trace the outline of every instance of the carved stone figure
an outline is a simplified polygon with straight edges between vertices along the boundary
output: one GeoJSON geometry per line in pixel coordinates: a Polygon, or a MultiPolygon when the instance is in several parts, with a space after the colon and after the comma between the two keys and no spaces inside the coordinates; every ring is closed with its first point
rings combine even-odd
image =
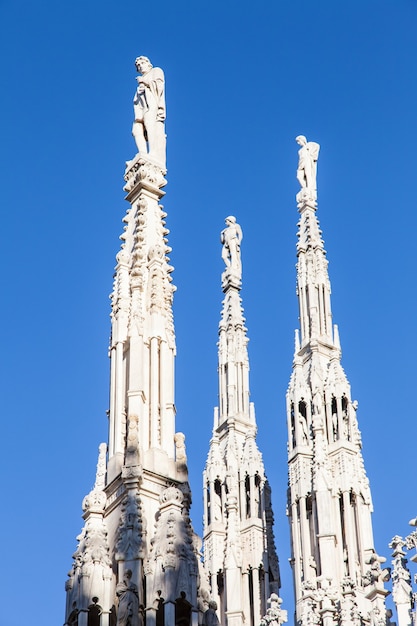
{"type": "Polygon", "coordinates": [[[308,432],[307,427],[306,420],[303,415],[300,414],[298,418],[302,435],[302,443],[305,444],[308,442],[308,432]]]}
{"type": "Polygon", "coordinates": [[[383,557],[380,557],[373,549],[371,556],[367,559],[367,563],[370,565],[370,569],[364,574],[363,578],[363,582],[364,586],[374,584],[378,587],[383,587],[383,583],[389,580],[390,576],[390,568],[382,568],[381,564],[387,560],[383,557]]]}
{"type": "Polygon", "coordinates": [[[123,581],[116,586],[116,594],[119,599],[119,603],[117,615],[117,626],[140,626],[139,611],[138,588],[131,580],[132,576],[132,572],[129,568],[124,575],[123,581]]]}
{"type": "Polygon", "coordinates": [[[144,56],[140,56],[135,61],[136,70],[142,75],[137,77],[138,86],[134,98],[134,120],[132,132],[140,155],[148,154],[165,168],[166,152],[165,119],[166,113],[164,89],[165,85],[164,74],[161,68],[153,67],[149,59],[144,56]]]}
{"type": "Polygon", "coordinates": [[[213,496],[213,513],[214,521],[221,521],[222,517],[222,508],[220,495],[214,491],[213,496]]]}
{"type": "Polygon", "coordinates": [[[335,442],[338,438],[338,416],[336,412],[332,413],[332,423],[333,435],[333,439],[335,442]]]}
{"type": "Polygon", "coordinates": [[[202,626],[221,626],[216,612],[217,610],[217,603],[214,601],[209,601],[209,608],[205,612],[203,616],[202,626]]]}
{"type": "Polygon", "coordinates": [[[320,146],[317,142],[307,142],[306,136],[300,135],[296,137],[296,141],[301,147],[298,153],[299,155],[299,160],[297,172],[297,177],[302,189],[306,189],[315,194],[317,187],[316,181],[317,167],[317,163],[320,146]]]}
{"type": "Polygon", "coordinates": [[[225,219],[226,227],[221,233],[221,243],[223,244],[222,257],[226,265],[226,268],[230,269],[232,273],[240,278],[242,273],[242,269],[240,251],[240,247],[243,236],[242,230],[239,224],[237,224],[235,216],[229,216],[225,219]]]}
{"type": "Polygon", "coordinates": [[[262,618],[260,622],[260,626],[279,626],[286,622],[287,622],[287,611],[281,610],[282,599],[276,594],[273,592],[267,602],[269,606],[266,615],[262,618]]]}
{"type": "Polygon", "coordinates": [[[176,451],[176,461],[185,464],[187,463],[186,449],[185,444],[185,435],[181,432],[177,432],[174,436],[175,447],[176,451]]]}

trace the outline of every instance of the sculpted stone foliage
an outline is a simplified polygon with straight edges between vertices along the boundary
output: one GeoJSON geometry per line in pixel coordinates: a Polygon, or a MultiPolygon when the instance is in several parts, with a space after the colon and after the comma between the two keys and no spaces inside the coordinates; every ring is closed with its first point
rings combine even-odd
{"type": "Polygon", "coordinates": [[[152,602],[161,595],[166,600],[174,600],[184,594],[185,599],[191,599],[197,592],[198,564],[193,542],[193,533],[188,515],[187,508],[183,510],[184,494],[176,487],[172,486],[164,490],[160,498],[160,512],[156,524],[155,533],[151,541],[151,551],[145,566],[149,588],[147,588],[148,602],[152,602]],[[167,569],[173,570],[175,576],[166,576],[167,569]]]}
{"type": "MultiPolygon", "coordinates": [[[[90,581],[97,582],[97,576],[102,580],[111,576],[111,561],[109,553],[107,525],[100,519],[90,517],[86,522],[81,534],[77,538],[78,544],[77,549],[73,555],[73,565],[69,573],[69,580],[66,586],[67,590],[75,589],[74,585],[78,585],[82,577],[87,577],[90,581]]],[[[90,595],[94,595],[94,590],[90,595]]]]}
{"type": "Polygon", "coordinates": [[[391,574],[393,588],[392,592],[394,601],[397,605],[404,604],[411,610],[412,595],[411,576],[407,566],[407,561],[403,547],[407,544],[401,537],[397,535],[392,540],[389,546],[393,551],[393,559],[392,563],[393,567],[391,574]]]}
{"type": "Polygon", "coordinates": [[[155,189],[158,190],[165,186],[167,182],[161,169],[161,167],[151,162],[145,157],[141,157],[139,156],[128,162],[124,176],[125,183],[124,190],[129,193],[138,185],[140,184],[145,188],[155,189]]]}

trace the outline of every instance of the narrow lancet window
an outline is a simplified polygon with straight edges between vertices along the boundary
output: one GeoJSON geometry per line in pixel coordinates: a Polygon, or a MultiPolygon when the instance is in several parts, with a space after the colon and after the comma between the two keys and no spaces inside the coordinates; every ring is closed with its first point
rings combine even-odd
{"type": "Polygon", "coordinates": [[[211,497],[210,486],[208,483],[206,488],[207,508],[207,524],[210,525],[211,523],[211,497]]]}
{"type": "Polygon", "coordinates": [[[257,473],[255,476],[255,509],[254,513],[257,517],[261,518],[262,515],[261,510],[261,479],[260,477],[257,473]]]}
{"type": "Polygon", "coordinates": [[[350,441],[350,426],[349,421],[348,402],[346,396],[342,396],[342,409],[343,431],[343,436],[346,440],[350,441]]]}
{"type": "Polygon", "coordinates": [[[251,510],[250,501],[251,497],[250,488],[250,479],[248,475],[246,475],[245,480],[245,492],[246,518],[249,518],[251,515],[251,510]]]}
{"type": "Polygon", "coordinates": [[[290,422],[291,436],[290,434],[291,442],[291,446],[292,450],[296,445],[295,430],[295,418],[294,403],[291,403],[290,416],[290,422]]]}
{"type": "Polygon", "coordinates": [[[222,494],[221,483],[219,479],[216,479],[214,483],[214,490],[212,508],[212,515],[213,521],[220,522],[222,519],[222,494]]]}
{"type": "Polygon", "coordinates": [[[337,406],[337,401],[335,397],[333,395],[331,405],[332,423],[333,437],[333,441],[337,441],[339,437],[338,413],[337,406]]]}

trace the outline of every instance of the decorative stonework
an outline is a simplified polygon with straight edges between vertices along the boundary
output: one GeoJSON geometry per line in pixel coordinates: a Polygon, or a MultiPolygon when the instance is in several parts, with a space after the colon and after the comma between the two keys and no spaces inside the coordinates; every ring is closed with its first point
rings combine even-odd
{"type": "Polygon", "coordinates": [[[399,536],[395,536],[392,540],[389,546],[393,551],[392,555],[393,559],[392,563],[393,567],[391,572],[393,600],[397,606],[404,606],[410,616],[413,597],[411,582],[411,576],[407,566],[407,561],[403,548],[408,544],[399,536]]]}
{"type": "Polygon", "coordinates": [[[198,571],[198,564],[193,542],[193,532],[191,528],[187,511],[183,512],[184,496],[178,488],[171,486],[164,490],[160,497],[160,514],[156,523],[154,536],[151,542],[152,547],[146,565],[148,604],[151,606],[157,597],[163,597],[165,601],[173,601],[183,595],[189,601],[197,594],[198,571]],[[168,575],[167,571],[172,569],[172,573],[168,575]]]}
{"type": "Polygon", "coordinates": [[[127,192],[132,192],[134,188],[140,184],[140,187],[151,191],[158,191],[167,184],[163,171],[159,165],[144,157],[137,156],[131,161],[127,163],[124,179],[126,183],[123,189],[127,192]]]}
{"type": "Polygon", "coordinates": [[[123,500],[116,542],[116,553],[115,557],[117,561],[128,561],[136,559],[140,559],[144,557],[144,540],[143,542],[144,529],[142,520],[141,499],[138,491],[132,493],[128,493],[123,500]]]}

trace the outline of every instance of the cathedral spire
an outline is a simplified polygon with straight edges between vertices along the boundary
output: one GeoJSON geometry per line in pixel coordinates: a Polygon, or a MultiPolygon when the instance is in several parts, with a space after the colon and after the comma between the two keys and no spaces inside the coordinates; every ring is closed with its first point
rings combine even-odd
{"type": "Polygon", "coordinates": [[[248,422],[251,420],[249,398],[249,366],[247,349],[248,339],[246,333],[245,321],[240,294],[242,274],[240,247],[243,236],[241,226],[237,224],[235,216],[230,216],[225,219],[226,227],[221,233],[222,251],[222,257],[226,264],[226,268],[222,275],[222,289],[225,294],[219,327],[219,425],[229,418],[238,419],[248,422]]]}
{"type": "Polygon", "coordinates": [[[240,294],[242,278],[241,252],[242,230],[233,215],[226,218],[226,228],[221,232],[222,256],[226,266],[222,276],[223,304],[219,329],[218,358],[219,393],[219,408],[215,408],[214,429],[204,474],[204,530],[205,564],[210,578],[212,595],[219,608],[220,622],[228,626],[239,626],[243,623],[257,624],[266,613],[268,597],[280,587],[278,561],[274,545],[272,508],[270,501],[270,489],[266,478],[261,454],[256,443],[256,425],[253,405],[249,400],[249,364],[247,348],[248,341],[240,294]]]}
{"type": "Polygon", "coordinates": [[[304,136],[298,136],[297,141],[301,147],[299,151],[299,166],[297,172],[297,177],[301,184],[301,190],[297,195],[297,201],[300,218],[298,223],[297,266],[297,290],[298,296],[302,346],[311,341],[320,341],[328,344],[332,344],[332,320],[330,296],[330,283],[328,275],[326,255],[324,244],[316,215],[317,202],[316,181],[316,172],[319,149],[319,144],[312,142],[308,142],[304,136]]]}
{"type": "Polygon", "coordinates": [[[326,626],[336,619],[341,626],[352,624],[385,624],[384,598],[387,594],[382,584],[387,571],[381,568],[382,558],[377,555],[374,548],[371,519],[372,505],[368,479],[365,472],[361,448],[361,439],[356,416],[357,402],[351,400],[350,386],[340,362],[341,350],[337,327],[332,328],[330,285],[323,241],[316,216],[317,202],[316,174],[319,145],[299,135],[296,140],[300,146],[297,176],[301,189],[296,197],[299,213],[297,255],[297,293],[299,302],[301,338],[296,340],[292,374],[287,394],[289,473],[288,509],[292,540],[292,562],[296,600],[296,619],[301,626],[314,623],[326,626]]]}
{"type": "Polygon", "coordinates": [[[199,540],[193,531],[189,517],[190,497],[184,435],[175,432],[174,363],[176,351],[172,307],[174,288],[172,283],[165,213],[161,201],[165,193],[165,127],[164,72],[152,65],[147,57],[137,57],[135,64],[139,73],[135,95],[133,133],[139,153],[126,164],[124,189],[129,206],[126,212],[111,297],[110,391],[108,460],[106,464],[106,445],[101,446],[95,487],[84,502],[85,527],[81,535],[67,586],[67,623],[85,626],[98,623],[90,618],[94,610],[102,612],[101,626],[124,624],[131,626],[180,623],[197,624],[208,607],[208,590],[201,564],[199,540]]]}

